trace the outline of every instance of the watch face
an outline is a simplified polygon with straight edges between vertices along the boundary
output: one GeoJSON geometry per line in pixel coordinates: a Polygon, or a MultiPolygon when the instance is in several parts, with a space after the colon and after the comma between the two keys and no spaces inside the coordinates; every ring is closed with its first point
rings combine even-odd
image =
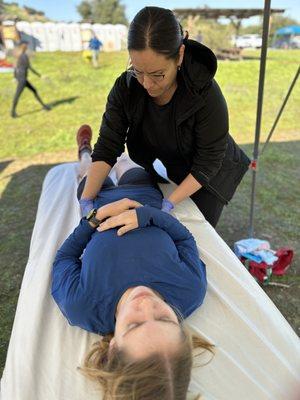
{"type": "Polygon", "coordinates": [[[93,209],[87,214],[86,219],[89,220],[96,215],[97,211],[97,209],[93,209]]]}

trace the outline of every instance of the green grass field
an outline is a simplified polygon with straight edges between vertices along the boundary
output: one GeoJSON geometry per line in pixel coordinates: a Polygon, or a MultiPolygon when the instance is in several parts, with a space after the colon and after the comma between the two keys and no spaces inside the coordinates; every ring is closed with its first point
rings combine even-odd
{"type": "MultiPolygon", "coordinates": [[[[108,92],[117,76],[127,67],[127,54],[122,52],[101,54],[101,67],[95,70],[81,58],[81,54],[71,53],[53,53],[37,54],[32,60],[32,64],[43,75],[42,80],[32,74],[29,78],[39,91],[44,101],[52,106],[51,112],[44,112],[28,90],[23,93],[17,111],[20,117],[14,120],[10,116],[10,109],[15,86],[12,74],[0,74],[0,172],[1,208],[0,247],[1,251],[0,272],[0,367],[3,368],[20,286],[29,251],[30,239],[43,179],[49,168],[59,163],[76,159],[75,132],[82,123],[89,123],[94,130],[96,139],[108,92]]],[[[299,335],[300,319],[296,309],[300,307],[299,294],[300,281],[299,272],[299,208],[295,206],[300,194],[299,173],[300,128],[299,121],[300,88],[299,81],[292,94],[270,144],[260,162],[257,184],[255,231],[257,237],[269,240],[274,248],[290,245],[296,252],[294,262],[287,275],[281,278],[272,278],[275,283],[286,283],[288,287],[266,286],[266,291],[299,335]]],[[[259,66],[259,52],[251,51],[245,60],[234,62],[220,61],[216,78],[222,89],[228,104],[230,116],[230,132],[251,157],[253,147],[259,66]]],[[[262,142],[266,137],[297,69],[300,51],[270,51],[267,64],[262,127],[262,142]]],[[[250,172],[243,181],[230,205],[225,209],[217,229],[226,242],[231,246],[235,240],[247,237],[251,176],[250,172]]]]}

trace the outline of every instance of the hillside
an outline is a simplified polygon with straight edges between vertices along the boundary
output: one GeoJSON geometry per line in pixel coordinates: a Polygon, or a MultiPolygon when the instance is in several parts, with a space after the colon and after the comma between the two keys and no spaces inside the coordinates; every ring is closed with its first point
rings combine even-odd
{"type": "Polygon", "coordinates": [[[24,7],[19,6],[17,2],[11,3],[0,2],[0,21],[7,20],[14,20],[18,19],[19,20],[31,22],[35,21],[44,22],[50,21],[50,19],[46,17],[44,13],[41,11],[36,10],[32,8],[24,6],[24,7]]]}

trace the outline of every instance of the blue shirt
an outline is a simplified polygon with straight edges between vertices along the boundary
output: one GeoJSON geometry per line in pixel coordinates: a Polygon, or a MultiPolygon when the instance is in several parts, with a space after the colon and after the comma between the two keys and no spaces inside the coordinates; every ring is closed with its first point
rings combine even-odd
{"type": "Polygon", "coordinates": [[[170,306],[176,307],[182,314],[184,318],[191,314],[203,301],[207,286],[205,265],[200,259],[194,238],[190,232],[174,217],[160,210],[161,202],[161,195],[159,191],[150,186],[136,187],[127,187],[109,189],[101,191],[95,202],[104,204],[126,197],[140,202],[154,205],[154,207],[147,205],[136,209],[139,227],[119,237],[116,228],[103,232],[99,232],[90,226],[87,220],[82,219],[79,224],[58,251],[53,265],[52,278],[52,296],[71,325],[76,325],[88,331],[103,335],[114,332],[115,326],[115,313],[118,302],[124,292],[130,287],[142,285],[156,290],[170,306]],[[158,201],[159,205],[155,206],[158,201]]]}
{"type": "Polygon", "coordinates": [[[100,41],[95,37],[93,37],[89,42],[89,48],[92,50],[99,50],[102,46],[102,42],[100,41]]]}

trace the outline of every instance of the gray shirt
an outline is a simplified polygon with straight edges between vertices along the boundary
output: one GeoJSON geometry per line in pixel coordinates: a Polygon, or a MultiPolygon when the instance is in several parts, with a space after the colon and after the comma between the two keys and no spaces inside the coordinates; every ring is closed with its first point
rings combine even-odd
{"type": "Polygon", "coordinates": [[[16,66],[14,74],[16,79],[19,80],[27,80],[28,70],[29,69],[34,73],[39,76],[38,72],[34,70],[32,66],[30,64],[28,56],[26,53],[24,53],[20,55],[17,61],[17,66],[16,66]]]}

